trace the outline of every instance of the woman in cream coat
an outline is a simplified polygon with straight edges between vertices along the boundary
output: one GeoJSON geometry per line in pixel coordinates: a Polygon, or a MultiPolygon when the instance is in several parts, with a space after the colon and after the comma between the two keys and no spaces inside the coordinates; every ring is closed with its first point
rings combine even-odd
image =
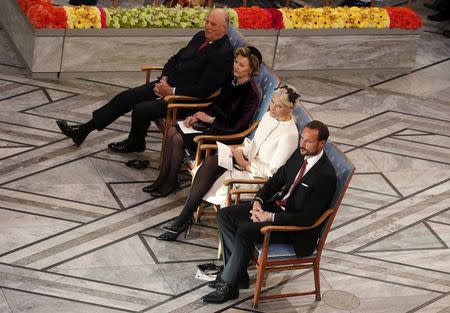
{"type": "MultiPolygon", "coordinates": [[[[194,178],[189,195],[180,215],[171,223],[162,227],[167,231],[156,238],[160,240],[174,241],[180,233],[187,230],[191,226],[193,219],[193,214],[203,199],[214,204],[223,204],[225,199],[226,191],[223,181],[230,178],[269,178],[281,167],[298,147],[298,132],[292,112],[300,96],[290,87],[284,85],[275,91],[271,102],[269,111],[264,115],[255,133],[253,140],[246,138],[242,147],[231,148],[236,168],[232,171],[228,171],[218,165],[217,156],[211,156],[200,166],[194,178]]],[[[252,188],[249,184],[240,188],[252,188]]]]}

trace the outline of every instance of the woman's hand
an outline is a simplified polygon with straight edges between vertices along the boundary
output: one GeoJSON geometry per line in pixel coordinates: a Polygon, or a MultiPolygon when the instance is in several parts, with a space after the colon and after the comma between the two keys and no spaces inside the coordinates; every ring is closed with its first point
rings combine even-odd
{"type": "Polygon", "coordinates": [[[199,111],[194,114],[194,118],[195,117],[199,120],[206,123],[211,124],[213,123],[214,119],[214,118],[203,112],[199,111]]]}
{"type": "Polygon", "coordinates": [[[231,148],[231,152],[237,164],[243,168],[244,169],[248,171],[249,165],[250,167],[250,162],[247,160],[245,158],[243,154],[242,149],[238,148],[231,148]]]}
{"type": "Polygon", "coordinates": [[[184,126],[188,127],[192,127],[193,123],[197,122],[199,120],[194,116],[189,116],[185,118],[184,123],[183,121],[184,126]]]}

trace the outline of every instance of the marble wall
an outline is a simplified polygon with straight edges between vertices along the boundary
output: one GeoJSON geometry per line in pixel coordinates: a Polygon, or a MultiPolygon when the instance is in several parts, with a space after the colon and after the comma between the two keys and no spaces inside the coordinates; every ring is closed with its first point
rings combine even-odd
{"type": "Polygon", "coordinates": [[[415,63],[417,44],[420,35],[416,34],[390,35],[381,34],[355,35],[359,30],[355,30],[351,35],[327,36],[317,35],[311,36],[309,35],[303,36],[299,34],[285,36],[281,35],[278,40],[273,67],[276,70],[285,70],[338,69],[368,69],[372,68],[379,69],[406,68],[408,69],[413,67],[415,63]]]}

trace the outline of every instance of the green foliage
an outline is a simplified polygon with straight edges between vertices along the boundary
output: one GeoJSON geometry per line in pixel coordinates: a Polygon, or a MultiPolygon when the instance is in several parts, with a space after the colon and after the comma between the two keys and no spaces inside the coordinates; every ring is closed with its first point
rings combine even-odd
{"type": "Polygon", "coordinates": [[[163,6],[147,6],[145,7],[136,7],[131,9],[123,8],[108,9],[109,18],[107,21],[107,27],[110,28],[203,28],[205,19],[210,10],[201,7],[183,8],[179,6],[172,8],[167,8],[163,6]]]}

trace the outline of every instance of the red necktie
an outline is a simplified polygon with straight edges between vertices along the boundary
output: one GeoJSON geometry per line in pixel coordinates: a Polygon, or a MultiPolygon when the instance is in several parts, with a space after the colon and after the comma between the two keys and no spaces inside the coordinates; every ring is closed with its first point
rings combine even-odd
{"type": "Polygon", "coordinates": [[[198,50],[199,51],[207,46],[208,46],[209,42],[205,40],[199,47],[198,50]]]}
{"type": "Polygon", "coordinates": [[[280,201],[277,200],[276,203],[279,206],[283,206],[286,204],[287,200],[291,194],[293,190],[299,183],[305,171],[307,164],[308,163],[306,158],[305,158],[299,171],[299,173],[296,178],[294,182],[289,189],[288,193],[284,196],[282,200],[280,201]]]}

